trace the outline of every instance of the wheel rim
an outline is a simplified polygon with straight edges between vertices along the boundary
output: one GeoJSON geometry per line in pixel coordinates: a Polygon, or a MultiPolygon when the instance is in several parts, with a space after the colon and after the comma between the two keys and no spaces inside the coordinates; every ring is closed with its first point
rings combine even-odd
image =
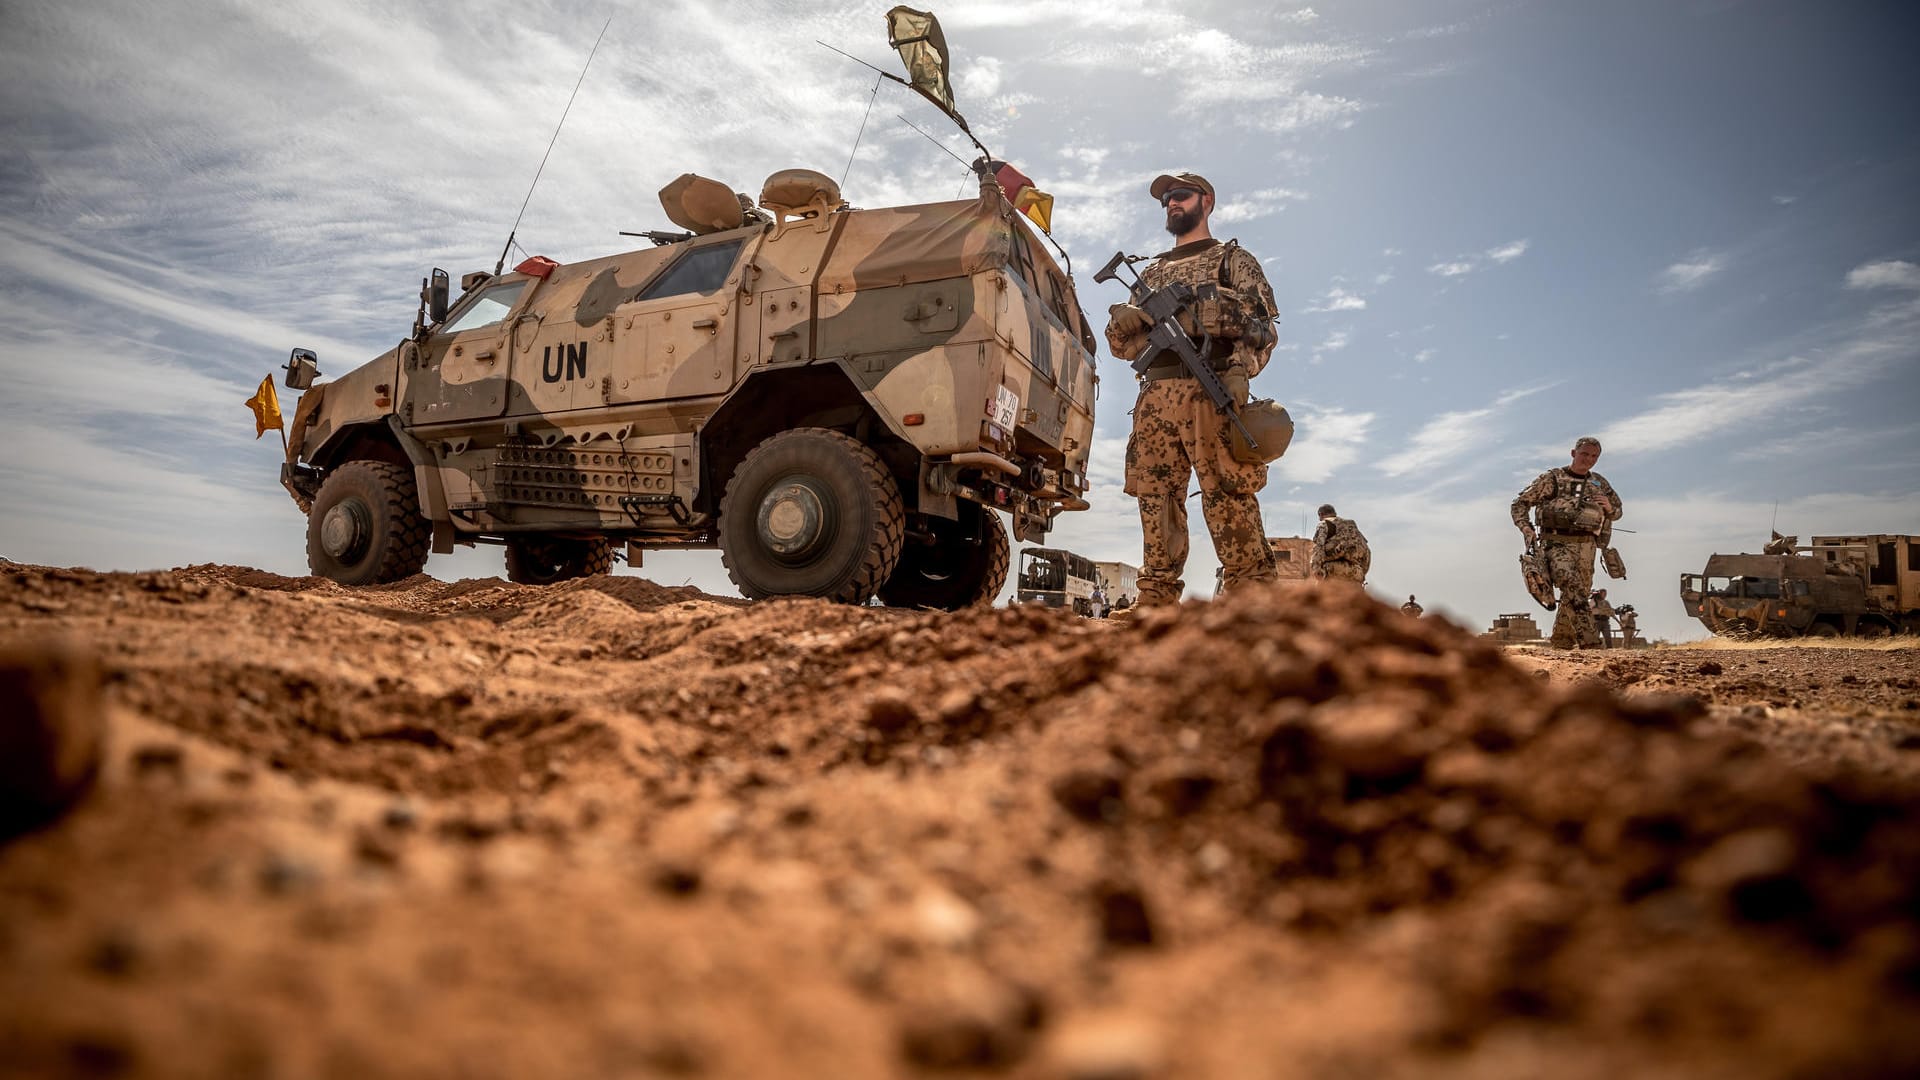
{"type": "Polygon", "coordinates": [[[371,516],[366,507],[357,499],[347,499],[330,508],[323,518],[320,531],[322,546],[329,556],[343,563],[354,563],[365,553],[371,534],[371,516]]]}
{"type": "Polygon", "coordinates": [[[758,536],[768,550],[788,563],[803,561],[821,547],[830,531],[827,499],[813,483],[804,479],[792,479],[773,486],[761,499],[756,518],[758,536]]]}

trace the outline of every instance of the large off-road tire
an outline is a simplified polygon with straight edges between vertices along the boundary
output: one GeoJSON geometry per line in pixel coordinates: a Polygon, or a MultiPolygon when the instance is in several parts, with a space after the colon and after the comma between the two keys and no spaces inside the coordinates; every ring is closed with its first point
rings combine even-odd
{"type": "Polygon", "coordinates": [[[505,562],[508,579],[519,584],[548,585],[576,578],[610,573],[612,562],[612,546],[607,540],[588,540],[535,536],[508,539],[505,562]]]}
{"type": "Polygon", "coordinates": [[[327,475],[308,515],[307,551],[311,572],[347,586],[393,582],[421,572],[427,559],[431,537],[430,523],[421,515],[414,477],[410,468],[379,461],[351,461],[327,475]]]}
{"type": "Polygon", "coordinates": [[[1822,621],[1815,622],[1808,626],[1805,633],[1807,637],[1827,639],[1840,636],[1840,629],[1832,623],[1822,621]]]}
{"type": "Polygon", "coordinates": [[[997,513],[982,507],[970,514],[978,524],[936,518],[930,521],[933,543],[923,544],[909,538],[892,575],[879,589],[879,597],[890,606],[932,608],[953,611],[992,603],[1007,579],[1010,554],[1007,533],[997,513]]]}
{"type": "Polygon", "coordinates": [[[733,474],[721,503],[719,528],[722,556],[732,582],[751,600],[786,595],[815,596],[846,603],[865,603],[893,572],[900,557],[905,514],[898,486],[876,453],[850,437],[828,429],[799,428],[771,436],[750,452],[733,474]]]}

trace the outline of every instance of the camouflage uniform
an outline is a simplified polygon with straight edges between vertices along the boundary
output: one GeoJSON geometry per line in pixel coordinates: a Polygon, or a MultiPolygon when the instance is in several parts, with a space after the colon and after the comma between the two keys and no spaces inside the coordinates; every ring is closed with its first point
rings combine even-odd
{"type": "Polygon", "coordinates": [[[1590,615],[1593,621],[1602,646],[1606,648],[1613,648],[1613,635],[1611,622],[1615,614],[1614,608],[1601,591],[1595,591],[1592,596],[1590,607],[1590,615]]]}
{"type": "Polygon", "coordinates": [[[1313,537],[1308,572],[1308,578],[1343,580],[1364,584],[1370,569],[1371,553],[1361,536],[1363,546],[1360,560],[1327,558],[1324,554],[1333,530],[1342,522],[1352,525],[1351,521],[1337,517],[1321,518],[1313,537]]]}
{"type": "MultiPolygon", "coordinates": [[[[1187,479],[1190,473],[1199,477],[1203,513],[1224,571],[1225,592],[1251,582],[1276,582],[1278,574],[1265,534],[1257,497],[1267,480],[1267,465],[1236,462],[1226,443],[1231,422],[1210,402],[1194,378],[1180,374],[1180,360],[1163,357],[1143,373],[1126,456],[1125,491],[1138,499],[1145,544],[1138,582],[1141,605],[1178,603],[1185,587],[1181,576],[1188,554],[1187,479]]],[[[1269,319],[1276,310],[1275,299],[1256,258],[1236,244],[1209,239],[1179,246],[1158,256],[1141,274],[1142,286],[1149,291],[1177,282],[1218,287],[1221,298],[1235,302],[1244,318],[1269,319]]],[[[1270,339],[1258,348],[1246,340],[1216,341],[1215,366],[1223,371],[1236,366],[1250,378],[1264,368],[1274,348],[1270,339]]],[[[1115,355],[1126,360],[1137,356],[1143,341],[1123,334],[1110,323],[1106,336],[1115,355]]]]}
{"type": "Polygon", "coordinates": [[[1594,564],[1600,533],[1622,516],[1623,506],[1618,494],[1598,471],[1581,476],[1562,466],[1540,475],[1515,497],[1509,509],[1513,523],[1523,529],[1529,528],[1529,511],[1539,520],[1539,549],[1554,587],[1560,593],[1550,642],[1557,648],[1599,644],[1590,609],[1594,564]],[[1612,504],[1611,512],[1602,511],[1591,499],[1594,495],[1606,495],[1612,504]]]}

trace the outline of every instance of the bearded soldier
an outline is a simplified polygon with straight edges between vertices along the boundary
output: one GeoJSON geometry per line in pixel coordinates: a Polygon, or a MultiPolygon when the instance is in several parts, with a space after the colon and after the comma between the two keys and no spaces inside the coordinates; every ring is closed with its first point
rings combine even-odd
{"type": "Polygon", "coordinates": [[[1559,594],[1551,640],[1555,648],[1568,649],[1596,645],[1600,642],[1591,618],[1590,601],[1595,558],[1600,535],[1623,514],[1622,502],[1608,481],[1592,469],[1601,454],[1601,443],[1590,435],[1575,442],[1570,465],[1544,472],[1517,495],[1509,510],[1530,551],[1538,545],[1553,586],[1559,594]],[[1529,520],[1530,511],[1538,524],[1538,532],[1529,520]]]}
{"type": "MultiPolygon", "coordinates": [[[[1177,356],[1167,352],[1142,371],[1126,458],[1125,491],[1138,499],[1145,548],[1138,581],[1140,605],[1176,604],[1185,588],[1181,575],[1188,555],[1187,481],[1191,473],[1199,477],[1203,512],[1223,569],[1223,590],[1278,580],[1257,497],[1266,483],[1267,465],[1237,461],[1228,449],[1229,420],[1211,401],[1177,356]]],[[[1215,205],[1215,189],[1203,176],[1185,172],[1156,177],[1148,192],[1164,208],[1166,229],[1177,241],[1140,274],[1141,288],[1149,292],[1177,282],[1192,286],[1196,294],[1185,330],[1213,336],[1212,362],[1237,406],[1248,403],[1250,379],[1266,365],[1277,342],[1271,325],[1277,306],[1258,260],[1232,239],[1224,244],[1210,236],[1208,222],[1215,205]]],[[[1113,305],[1106,335],[1115,356],[1132,361],[1144,350],[1151,319],[1134,304],[1113,305]]]]}

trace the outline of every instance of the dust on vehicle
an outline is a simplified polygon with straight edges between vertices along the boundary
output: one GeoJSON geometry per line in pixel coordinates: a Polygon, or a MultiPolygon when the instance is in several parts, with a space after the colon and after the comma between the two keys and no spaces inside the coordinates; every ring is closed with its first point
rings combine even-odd
{"type": "Polygon", "coordinates": [[[295,349],[285,384],[305,391],[293,416],[282,482],[309,517],[308,552],[312,571],[347,585],[394,581],[420,571],[430,555],[464,544],[505,544],[510,579],[541,584],[608,570],[618,544],[635,565],[644,551],[718,547],[732,580],[749,599],[791,594],[951,609],[992,601],[1008,575],[1008,534],[1039,542],[1061,512],[1084,508],[1097,379],[1093,337],[1073,286],[984,170],[978,199],[874,209],[851,208],[831,177],[796,168],[771,175],[754,201],[713,180],[684,174],[660,192],[667,217],[684,232],[648,234],[655,247],[566,264],[533,256],[505,274],[467,273],[457,300],[440,269],[424,285],[413,332],[392,350],[332,381],[315,385],[317,357],[295,349]]]}
{"type": "Polygon", "coordinates": [[[1848,536],[1814,536],[1810,545],[1798,546],[1793,537],[1777,537],[1763,554],[1711,554],[1702,573],[1681,575],[1680,594],[1687,613],[1717,635],[1740,638],[1856,635],[1874,637],[1899,632],[1920,633],[1920,535],[1872,534],[1848,536]]]}

